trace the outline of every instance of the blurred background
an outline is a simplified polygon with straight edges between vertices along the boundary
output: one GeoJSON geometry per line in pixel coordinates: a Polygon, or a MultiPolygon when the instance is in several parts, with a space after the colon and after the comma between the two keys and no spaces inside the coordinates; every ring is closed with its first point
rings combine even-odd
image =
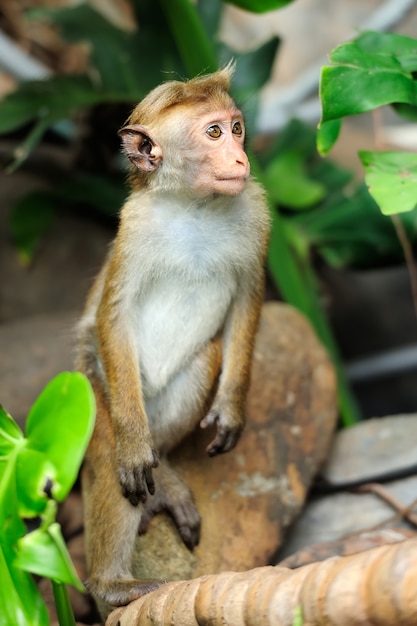
{"type": "MultiPolygon", "coordinates": [[[[22,418],[43,384],[58,370],[71,367],[72,330],[92,279],[101,264],[117,224],[117,214],[126,194],[125,177],[116,133],[135,103],[160,81],[212,70],[234,57],[237,63],[233,94],[244,109],[248,121],[250,148],[270,196],[274,214],[274,233],[268,265],[267,298],[286,298],[307,314],[323,340],[335,347],[352,394],[342,410],[347,423],[359,413],[367,418],[417,410],[417,325],[409,274],[392,220],[382,215],[366,189],[358,149],[375,149],[376,142],[387,149],[415,150],[417,135],[413,124],[397,117],[390,107],[344,120],[340,138],[326,160],[317,154],[314,137],[321,113],[318,93],[321,69],[334,47],[368,29],[412,36],[417,32],[417,3],[409,0],[307,0],[227,3],[214,0],[187,1],[91,0],[81,3],[70,0],[0,0],[0,186],[0,398],[11,413],[22,418]],[[297,273],[300,289],[294,289],[293,270],[297,273]],[[264,6],[273,10],[255,12],[264,6]]],[[[416,242],[417,228],[415,210],[403,215],[403,225],[412,248],[416,242]]]]}

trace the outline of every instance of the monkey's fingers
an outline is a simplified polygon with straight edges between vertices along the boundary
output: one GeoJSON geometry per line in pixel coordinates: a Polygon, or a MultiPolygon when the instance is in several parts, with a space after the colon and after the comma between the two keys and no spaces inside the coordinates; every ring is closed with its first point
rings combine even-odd
{"type": "Polygon", "coordinates": [[[179,533],[184,543],[189,550],[193,550],[196,545],[198,545],[200,539],[201,519],[196,507],[193,502],[189,502],[189,503],[171,508],[169,512],[172,516],[178,528],[179,533]]]}
{"type": "Polygon", "coordinates": [[[219,419],[219,415],[217,411],[213,410],[212,410],[207,413],[207,414],[200,422],[200,427],[204,429],[215,424],[218,420],[219,419]]]}
{"type": "Polygon", "coordinates": [[[146,484],[148,491],[152,496],[155,492],[155,485],[152,472],[152,468],[157,466],[153,465],[151,466],[153,467],[146,467],[146,465],[143,469],[143,478],[146,484]]]}
{"type": "Polygon", "coordinates": [[[158,466],[159,462],[157,453],[152,449],[152,460],[150,464],[138,464],[128,469],[119,466],[119,479],[123,496],[128,499],[133,506],[137,506],[140,502],[145,503],[149,492],[152,496],[155,491],[155,486],[152,471],[152,469],[158,466]]]}
{"type": "Polygon", "coordinates": [[[241,432],[241,428],[225,429],[221,427],[218,427],[218,431],[216,436],[214,440],[207,446],[206,451],[210,457],[216,456],[216,455],[228,452],[230,450],[235,446],[239,438],[241,432]]]}
{"type": "Polygon", "coordinates": [[[144,506],[139,527],[139,534],[144,534],[147,530],[151,519],[159,512],[166,510],[172,518],[185,545],[191,550],[199,543],[200,535],[201,519],[189,489],[182,482],[177,480],[178,482],[171,483],[171,488],[167,491],[162,484],[158,483],[155,497],[147,500],[144,506]]]}
{"type": "Polygon", "coordinates": [[[139,476],[142,475],[142,468],[136,468],[129,472],[126,472],[119,469],[120,483],[123,496],[134,506],[136,506],[141,502],[146,502],[147,496],[147,492],[144,480],[139,480],[139,476]]]}

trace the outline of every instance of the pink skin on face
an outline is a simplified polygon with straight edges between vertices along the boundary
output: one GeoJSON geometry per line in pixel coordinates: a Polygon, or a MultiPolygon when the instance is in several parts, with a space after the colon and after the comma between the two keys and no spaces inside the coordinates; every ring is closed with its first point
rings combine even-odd
{"type": "Polygon", "coordinates": [[[244,150],[244,142],[245,132],[242,114],[239,110],[226,110],[204,115],[196,122],[191,134],[194,146],[192,158],[198,167],[194,169],[197,173],[193,183],[193,188],[204,195],[216,193],[223,195],[233,196],[242,192],[250,173],[249,161],[244,150]]]}

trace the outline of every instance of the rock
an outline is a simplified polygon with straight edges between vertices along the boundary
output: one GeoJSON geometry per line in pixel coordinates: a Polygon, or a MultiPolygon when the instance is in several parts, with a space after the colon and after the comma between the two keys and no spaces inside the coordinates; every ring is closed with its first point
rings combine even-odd
{"type": "Polygon", "coordinates": [[[334,483],[376,476],[390,471],[417,465],[417,414],[408,414],[366,420],[355,426],[339,431],[334,441],[327,460],[320,474],[327,480],[334,483]]]}
{"type": "MultiPolygon", "coordinates": [[[[192,554],[181,542],[169,516],[162,514],[152,520],[147,534],[138,538],[137,576],[146,577],[181,579],[232,569],[244,570],[268,563],[282,541],[284,530],[299,513],[312,479],[326,455],[336,421],[336,387],[334,371],[327,355],[305,318],[288,305],[271,303],[265,305],[255,349],[251,385],[247,403],[248,423],[236,450],[214,459],[209,459],[203,450],[214,433],[198,430],[172,455],[171,462],[193,490],[203,521],[201,543],[192,554]]],[[[51,317],[47,314],[9,324],[1,329],[2,357],[1,395],[6,408],[17,418],[23,419],[42,387],[57,372],[72,366],[73,325],[79,315],[75,313],[51,317]]],[[[77,533],[69,542],[69,549],[83,580],[86,576],[82,536],[78,534],[81,504],[75,495],[75,503],[61,508],[60,517],[66,534],[77,533]],[[68,507],[74,507],[73,515],[69,514],[68,507]]],[[[86,598],[72,590],[78,620],[83,621],[91,608],[86,598]]],[[[44,592],[50,596],[46,583],[42,583],[44,592]]]]}
{"type": "Polygon", "coordinates": [[[328,450],[336,420],[336,387],[333,367],[306,319],[287,304],[269,303],[264,308],[254,354],[252,380],[247,403],[248,422],[242,438],[234,451],[213,459],[208,458],[204,450],[212,434],[198,430],[172,454],[171,463],[192,489],[202,518],[202,533],[200,545],[191,553],[183,545],[170,518],[164,514],[156,516],[151,522],[148,532],[137,540],[136,576],[144,578],[182,579],[229,570],[241,571],[268,563],[281,543],[284,530],[299,513],[309,486],[328,450]]]}
{"type": "Polygon", "coordinates": [[[293,569],[315,562],[324,560],[334,556],[345,556],[358,553],[381,545],[385,545],[402,541],[411,538],[416,538],[416,532],[410,529],[400,528],[389,528],[350,535],[339,540],[310,545],[302,549],[276,564],[280,567],[287,567],[293,569]]]}
{"type": "Polygon", "coordinates": [[[52,377],[61,371],[73,369],[74,356],[73,351],[75,335],[74,328],[79,312],[57,314],[44,314],[8,323],[0,326],[0,344],[2,348],[0,354],[0,402],[18,423],[23,427],[29,410],[34,401],[44,387],[52,377]]]}
{"type": "MultiPolygon", "coordinates": [[[[417,414],[386,417],[364,421],[348,429],[340,431],[335,438],[328,460],[320,472],[328,481],[337,482],[360,478],[372,478],[391,470],[404,468],[416,465],[417,414]]],[[[308,503],[299,519],[289,535],[279,556],[285,558],[308,545],[337,540],[346,535],[370,529],[377,525],[409,527],[408,523],[399,519],[395,509],[374,493],[339,492],[329,495],[314,496],[308,503]]],[[[386,483],[383,488],[389,496],[396,499],[405,510],[415,500],[417,489],[417,476],[410,477],[386,483]]]]}

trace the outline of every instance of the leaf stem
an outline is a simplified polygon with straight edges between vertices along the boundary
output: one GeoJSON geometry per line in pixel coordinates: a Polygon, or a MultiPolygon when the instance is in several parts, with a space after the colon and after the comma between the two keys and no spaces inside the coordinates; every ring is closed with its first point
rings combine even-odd
{"type": "Polygon", "coordinates": [[[400,243],[403,250],[409,277],[410,286],[412,297],[415,314],[417,320],[417,270],[413,253],[403,222],[398,214],[394,214],[390,216],[400,243]]]}
{"type": "Polygon", "coordinates": [[[73,610],[70,602],[67,588],[65,584],[56,581],[52,579],[52,585],[54,598],[57,611],[58,619],[60,626],[76,626],[73,610]]]}

